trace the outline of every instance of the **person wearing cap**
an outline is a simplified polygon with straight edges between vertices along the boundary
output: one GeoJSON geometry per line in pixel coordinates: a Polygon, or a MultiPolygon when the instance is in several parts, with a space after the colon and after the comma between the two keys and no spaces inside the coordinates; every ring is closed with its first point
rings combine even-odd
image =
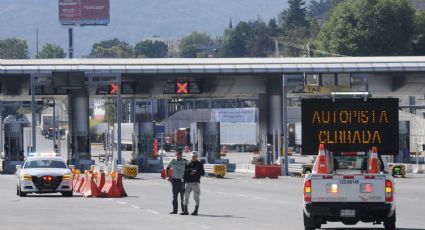
{"type": "Polygon", "coordinates": [[[185,191],[185,185],[184,178],[185,168],[187,163],[187,159],[183,159],[182,155],[183,155],[181,150],[176,151],[176,159],[171,160],[168,165],[165,171],[166,175],[171,183],[172,185],[172,189],[173,199],[172,203],[173,207],[173,211],[169,213],[172,214],[177,214],[178,210],[178,196],[180,193],[180,196],[182,212],[184,212],[183,203],[183,198],[185,191]],[[174,170],[173,171],[171,176],[168,175],[168,170],[170,169],[174,170]]]}
{"type": "Polygon", "coordinates": [[[195,208],[194,213],[193,211],[191,215],[198,215],[198,211],[200,202],[200,178],[205,175],[204,167],[202,163],[198,160],[198,156],[197,152],[192,152],[191,155],[191,160],[186,166],[185,172],[184,179],[186,183],[185,196],[183,208],[184,208],[182,215],[188,215],[188,207],[190,195],[192,191],[194,192],[195,208]]]}

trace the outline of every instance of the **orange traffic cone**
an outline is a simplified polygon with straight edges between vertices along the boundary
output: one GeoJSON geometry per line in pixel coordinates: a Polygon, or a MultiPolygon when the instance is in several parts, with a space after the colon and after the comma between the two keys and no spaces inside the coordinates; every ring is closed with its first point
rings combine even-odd
{"type": "Polygon", "coordinates": [[[327,157],[325,152],[324,145],[320,143],[318,155],[315,162],[312,173],[315,174],[328,174],[330,170],[329,169],[329,161],[327,157]]]}
{"type": "Polygon", "coordinates": [[[372,149],[371,154],[369,160],[368,173],[371,174],[379,174],[380,172],[379,162],[377,150],[377,147],[373,146],[372,149]]]}

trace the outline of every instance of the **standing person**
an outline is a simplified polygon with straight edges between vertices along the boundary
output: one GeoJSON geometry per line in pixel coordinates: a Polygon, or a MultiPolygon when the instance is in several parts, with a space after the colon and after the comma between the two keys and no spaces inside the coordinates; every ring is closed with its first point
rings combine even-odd
{"type": "Polygon", "coordinates": [[[191,160],[186,166],[185,174],[184,178],[186,183],[185,196],[184,204],[183,208],[184,208],[182,215],[188,215],[188,207],[190,195],[193,190],[194,193],[194,199],[196,204],[194,212],[191,213],[191,215],[198,215],[198,211],[200,202],[200,178],[205,175],[204,167],[202,163],[198,160],[198,155],[195,151],[191,153],[191,160]]]}
{"type": "Polygon", "coordinates": [[[180,192],[180,198],[181,202],[182,212],[184,212],[183,203],[183,196],[185,191],[184,176],[185,171],[185,167],[187,163],[187,160],[183,159],[181,150],[177,150],[176,155],[176,159],[173,159],[168,165],[166,169],[166,175],[171,183],[172,185],[173,200],[172,203],[173,207],[173,211],[169,213],[172,214],[177,214],[178,210],[178,196],[180,192]],[[171,178],[168,174],[169,169],[173,169],[171,178]]]}

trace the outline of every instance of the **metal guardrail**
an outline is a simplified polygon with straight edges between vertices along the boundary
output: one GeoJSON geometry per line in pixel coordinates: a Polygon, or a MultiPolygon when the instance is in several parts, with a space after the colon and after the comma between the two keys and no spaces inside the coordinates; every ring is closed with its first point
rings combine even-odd
{"type": "Polygon", "coordinates": [[[288,170],[292,177],[293,176],[298,176],[302,177],[306,175],[304,174],[311,173],[312,167],[314,167],[310,164],[294,163],[288,165],[288,170]]]}

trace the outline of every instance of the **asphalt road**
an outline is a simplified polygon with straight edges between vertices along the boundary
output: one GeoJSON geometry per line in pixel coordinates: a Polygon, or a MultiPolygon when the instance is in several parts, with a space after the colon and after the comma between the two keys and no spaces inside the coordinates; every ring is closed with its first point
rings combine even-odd
{"type": "MultiPolygon", "coordinates": [[[[202,190],[201,199],[200,216],[184,216],[167,214],[171,209],[171,186],[168,181],[160,179],[158,174],[140,174],[137,179],[124,181],[129,198],[85,198],[78,196],[70,198],[63,198],[58,195],[32,195],[22,198],[16,196],[16,182],[13,175],[0,175],[0,229],[4,230],[13,229],[26,229],[30,230],[39,229],[47,230],[68,229],[88,229],[92,230],[119,229],[254,229],[303,229],[302,214],[302,179],[298,178],[262,179],[252,179],[250,175],[230,174],[225,179],[203,178],[201,186],[202,190]]],[[[425,201],[423,197],[425,189],[425,176],[411,176],[405,179],[397,179],[397,198],[398,207],[397,226],[402,230],[415,229],[425,229],[425,201]]],[[[336,223],[323,226],[327,229],[353,229],[336,223]]],[[[366,229],[384,229],[380,226],[373,226],[369,224],[360,224],[355,228],[366,229]]],[[[194,202],[191,198],[190,210],[193,209],[194,202]]]]}

